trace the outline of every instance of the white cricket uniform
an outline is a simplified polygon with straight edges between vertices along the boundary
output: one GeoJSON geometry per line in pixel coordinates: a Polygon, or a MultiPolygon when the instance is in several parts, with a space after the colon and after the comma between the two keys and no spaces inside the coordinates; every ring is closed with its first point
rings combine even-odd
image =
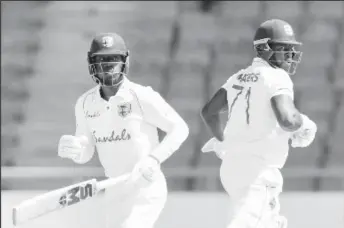
{"type": "Polygon", "coordinates": [[[270,99],[274,96],[281,94],[287,94],[293,98],[293,84],[289,76],[284,70],[271,67],[267,62],[260,58],[254,58],[252,65],[242,70],[230,77],[222,87],[227,90],[228,108],[228,120],[224,132],[224,146],[226,153],[222,161],[220,172],[221,181],[225,189],[228,193],[231,199],[229,222],[228,228],[246,227],[253,228],[263,227],[270,228],[267,223],[274,220],[270,218],[261,218],[279,215],[279,206],[278,195],[282,191],[283,179],[279,169],[283,167],[287,157],[289,148],[288,142],[290,134],[281,129],[276,118],[271,105],[270,99]]]}
{"type": "MultiPolygon", "coordinates": [[[[75,107],[76,119],[76,136],[86,135],[91,145],[77,163],[84,163],[90,160],[96,150],[107,177],[117,177],[131,172],[139,160],[154,152],[154,156],[163,161],[179,148],[188,135],[188,131],[173,132],[176,125],[182,125],[187,127],[185,123],[172,107],[168,105],[162,97],[150,87],[146,87],[132,82],[126,78],[115,96],[106,101],[100,95],[100,86],[95,87],[85,93],[78,99],[75,107]],[[163,141],[159,143],[157,128],[159,128],[167,133],[163,141]]],[[[107,207],[107,228],[152,228],[165,204],[167,194],[166,179],[161,171],[157,179],[150,185],[136,189],[126,185],[118,186],[106,190],[105,198],[107,207]]]]}

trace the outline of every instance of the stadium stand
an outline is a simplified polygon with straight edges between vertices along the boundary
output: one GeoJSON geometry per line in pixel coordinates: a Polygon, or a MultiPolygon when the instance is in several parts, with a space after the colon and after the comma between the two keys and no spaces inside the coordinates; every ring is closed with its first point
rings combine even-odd
{"type": "MultiPolygon", "coordinates": [[[[216,2],[210,12],[202,12],[199,2],[133,2],[129,1],[95,2],[10,2],[2,3],[2,68],[1,77],[2,165],[35,166],[72,166],[72,162],[60,159],[56,155],[56,148],[60,135],[74,132],[74,105],[78,96],[94,85],[87,71],[86,53],[93,35],[99,32],[117,32],[127,41],[131,53],[129,78],[136,82],[151,86],[165,97],[189,124],[190,134],[188,141],[163,166],[167,168],[192,167],[198,168],[219,166],[220,160],[213,154],[201,155],[199,148],[210,136],[201,121],[199,113],[201,107],[227,79],[230,75],[251,62],[253,55],[252,40],[256,27],[264,20],[275,17],[287,20],[293,25],[299,38],[304,44],[302,48],[303,58],[293,79],[295,85],[297,106],[317,122],[319,130],[316,140],[310,147],[303,149],[291,149],[286,167],[317,167],[321,168],[343,166],[344,162],[343,140],[344,126],[344,4],[340,1],[328,3],[315,1],[302,2],[262,1],[247,2],[233,1],[216,2]]],[[[320,187],[315,187],[315,178],[287,179],[285,190],[311,190],[339,188],[333,181],[324,179],[320,187]]],[[[191,182],[174,182],[180,184],[170,188],[174,189],[182,189],[191,182]]],[[[100,166],[96,156],[90,163],[83,166],[100,166]]],[[[201,181],[192,187],[198,189],[209,188],[201,181]]],[[[220,189],[218,180],[214,180],[212,189],[220,189]]]]}
{"type": "Polygon", "coordinates": [[[1,129],[1,149],[2,153],[1,160],[1,165],[15,165],[16,161],[16,148],[20,145],[21,141],[18,131],[18,126],[24,122],[26,117],[24,112],[26,104],[29,98],[30,92],[27,87],[27,82],[34,74],[32,66],[34,64],[34,60],[39,48],[38,39],[37,35],[44,23],[38,13],[44,3],[30,2],[1,2],[2,10],[2,18],[1,23],[2,29],[1,50],[2,48],[1,69],[1,120],[2,124],[1,129]]]}

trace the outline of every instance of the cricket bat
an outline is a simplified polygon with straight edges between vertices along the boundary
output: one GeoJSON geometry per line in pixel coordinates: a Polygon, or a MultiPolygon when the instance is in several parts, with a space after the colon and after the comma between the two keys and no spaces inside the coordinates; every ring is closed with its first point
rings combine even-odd
{"type": "Polygon", "coordinates": [[[106,180],[100,181],[95,180],[97,179],[92,179],[48,192],[46,193],[21,202],[20,204],[13,208],[12,213],[12,217],[13,225],[16,226],[23,223],[47,214],[76,204],[89,199],[97,196],[101,190],[124,182],[129,180],[130,175],[128,174],[115,178],[110,178],[106,180]]]}

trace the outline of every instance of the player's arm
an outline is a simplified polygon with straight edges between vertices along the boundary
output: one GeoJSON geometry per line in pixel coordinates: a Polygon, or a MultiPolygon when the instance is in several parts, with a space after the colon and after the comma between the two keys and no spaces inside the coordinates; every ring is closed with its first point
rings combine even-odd
{"type": "Polygon", "coordinates": [[[285,74],[281,74],[274,77],[269,86],[270,94],[270,99],[271,105],[277,120],[282,129],[289,132],[293,132],[299,129],[302,125],[302,118],[300,113],[295,106],[293,98],[294,97],[293,90],[293,85],[288,75],[285,74]]]}
{"type": "Polygon", "coordinates": [[[297,109],[294,104],[293,97],[293,85],[290,79],[286,74],[282,74],[275,78],[276,80],[272,80],[272,83],[270,84],[271,100],[271,105],[274,112],[277,120],[282,129],[286,131],[291,133],[291,137],[292,141],[291,146],[294,147],[306,147],[310,145],[313,141],[315,137],[317,130],[316,124],[305,115],[300,113],[297,109]]]}
{"type": "Polygon", "coordinates": [[[87,125],[86,119],[84,113],[83,107],[83,103],[84,98],[79,98],[75,106],[76,130],[74,135],[63,135],[60,140],[59,145],[59,151],[58,149],[59,156],[68,158],[72,159],[75,163],[83,164],[89,161],[93,156],[95,148],[95,144],[91,133],[87,125]]]}
{"type": "Polygon", "coordinates": [[[208,127],[217,140],[222,141],[224,140],[223,131],[222,125],[220,119],[220,113],[223,111],[228,109],[227,94],[227,90],[224,88],[220,88],[210,100],[205,105],[202,109],[201,111],[201,115],[202,119],[207,127],[208,127]]]}
{"type": "Polygon", "coordinates": [[[90,130],[88,126],[84,112],[83,102],[80,102],[83,100],[79,100],[81,101],[78,101],[75,107],[76,127],[75,136],[78,137],[82,137],[87,138],[87,142],[88,143],[84,144],[84,149],[83,154],[80,158],[80,160],[76,160],[75,162],[80,163],[85,163],[89,161],[93,156],[95,151],[95,143],[90,130]]]}
{"type": "Polygon", "coordinates": [[[286,94],[280,94],[273,96],[271,99],[271,105],[274,112],[277,120],[282,129],[289,132],[293,132],[299,129],[302,125],[302,118],[300,113],[297,109],[294,104],[294,102],[290,96],[286,94]]]}
{"type": "Polygon", "coordinates": [[[141,100],[141,105],[144,117],[147,122],[156,127],[161,129],[162,131],[166,132],[166,135],[156,148],[154,148],[150,155],[157,159],[161,163],[170,157],[181,145],[187,138],[189,133],[189,129],[186,123],[176,111],[162,98],[160,94],[154,91],[150,88],[147,88],[145,94],[141,100]]]}
{"type": "Polygon", "coordinates": [[[300,113],[296,108],[293,101],[289,95],[283,94],[279,94],[271,98],[271,104],[274,111],[279,124],[281,128],[288,132],[291,132],[291,147],[307,147],[314,141],[317,130],[316,124],[305,115],[300,113]]]}

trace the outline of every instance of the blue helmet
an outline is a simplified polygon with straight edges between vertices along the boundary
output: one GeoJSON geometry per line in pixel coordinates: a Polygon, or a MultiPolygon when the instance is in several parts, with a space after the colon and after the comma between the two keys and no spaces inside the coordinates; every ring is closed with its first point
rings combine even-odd
{"type": "Polygon", "coordinates": [[[117,34],[113,33],[102,33],[95,36],[92,41],[90,49],[91,50],[87,53],[87,57],[89,72],[93,79],[99,84],[103,86],[115,86],[120,84],[128,73],[129,69],[129,51],[122,37],[117,34]]]}
{"type": "Polygon", "coordinates": [[[297,50],[302,44],[302,43],[296,40],[294,32],[290,24],[282,20],[278,19],[272,19],[266,21],[260,25],[255,34],[253,44],[258,56],[266,61],[274,67],[282,68],[290,75],[294,75],[296,71],[297,65],[301,62],[302,52],[297,50]]]}

